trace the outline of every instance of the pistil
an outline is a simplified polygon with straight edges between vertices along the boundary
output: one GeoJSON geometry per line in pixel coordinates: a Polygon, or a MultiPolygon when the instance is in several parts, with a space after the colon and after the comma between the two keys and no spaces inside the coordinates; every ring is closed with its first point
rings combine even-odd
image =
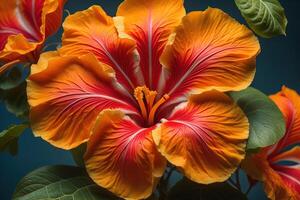
{"type": "Polygon", "coordinates": [[[158,101],[157,101],[151,109],[149,115],[148,120],[148,124],[150,124],[148,125],[153,124],[154,120],[155,114],[160,105],[162,105],[169,97],[170,96],[166,94],[158,101]]]}

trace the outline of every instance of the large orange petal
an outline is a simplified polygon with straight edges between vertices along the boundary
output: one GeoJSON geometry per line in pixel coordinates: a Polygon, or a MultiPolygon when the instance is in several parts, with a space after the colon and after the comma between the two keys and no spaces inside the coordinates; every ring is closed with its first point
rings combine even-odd
{"type": "Polygon", "coordinates": [[[0,60],[7,62],[18,59],[23,61],[32,62],[36,62],[38,58],[38,54],[42,45],[47,37],[55,32],[60,27],[65,0],[37,0],[33,1],[29,0],[23,0],[19,1],[15,0],[2,0],[0,7],[0,60]]]}
{"type": "Polygon", "coordinates": [[[298,143],[300,143],[300,97],[297,93],[297,92],[286,87],[282,87],[282,90],[276,94],[275,95],[271,95],[270,97],[275,103],[279,108],[283,114],[286,122],[286,125],[287,129],[284,137],[280,140],[276,146],[276,149],[274,146],[273,154],[281,150],[285,147],[298,143]]]}
{"type": "Polygon", "coordinates": [[[165,160],[158,152],[152,138],[151,132],[155,127],[146,128],[142,128],[129,118],[119,111],[113,110],[106,110],[101,113],[99,117],[87,146],[87,150],[84,157],[87,171],[92,179],[101,186],[126,199],[144,199],[151,195],[156,185],[158,177],[162,176],[166,164],[165,160]]]}
{"type": "MultiPolygon", "coordinates": [[[[256,57],[260,50],[259,42],[253,33],[245,26],[240,24],[228,15],[218,9],[213,8],[209,8],[204,11],[191,12],[183,18],[181,25],[176,28],[175,33],[170,40],[163,53],[160,60],[164,67],[165,82],[167,82],[165,91],[174,97],[185,97],[188,92],[199,93],[203,91],[214,89],[221,91],[241,90],[247,87],[252,82],[255,72],[256,57]]],[[[176,99],[172,99],[165,106],[175,102],[176,99]]]]}
{"type": "Polygon", "coordinates": [[[139,72],[137,67],[138,61],[138,56],[135,51],[135,44],[132,40],[119,38],[118,33],[114,25],[114,22],[112,18],[106,15],[100,6],[93,6],[84,11],[81,11],[67,17],[63,25],[64,29],[64,32],[62,40],[63,46],[59,53],[70,55],[82,55],[91,52],[98,58],[98,60],[110,66],[115,70],[117,79],[121,84],[127,87],[127,89],[133,90],[140,82],[142,85],[142,80],[140,80],[139,72]]]}
{"type": "Polygon", "coordinates": [[[61,57],[55,52],[49,52],[42,55],[38,64],[32,66],[32,73],[29,78],[27,89],[28,101],[30,105],[30,119],[32,129],[35,135],[41,137],[55,146],[65,149],[71,149],[86,141],[90,135],[90,130],[94,123],[97,116],[103,109],[112,108],[118,108],[129,114],[139,117],[138,111],[133,106],[133,100],[132,100],[120,91],[114,77],[112,69],[107,66],[100,64],[94,56],[89,54],[79,57],[61,57]]]}
{"type": "Polygon", "coordinates": [[[151,89],[155,89],[157,86],[161,71],[162,68],[159,59],[166,44],[169,36],[175,27],[180,23],[181,19],[185,14],[185,10],[183,4],[183,0],[125,0],[119,7],[116,15],[124,17],[124,29],[125,33],[135,40],[137,44],[137,49],[140,56],[140,66],[146,81],[146,85],[151,89]]]}
{"type": "Polygon", "coordinates": [[[157,145],[160,152],[166,157],[168,161],[176,166],[190,179],[196,182],[205,184],[224,181],[234,172],[244,157],[245,153],[245,146],[249,131],[249,126],[247,118],[242,111],[229,97],[222,93],[215,91],[209,91],[198,95],[192,96],[188,103],[184,103],[179,105],[167,120],[164,120],[162,124],[156,129],[152,133],[154,140],[157,145]]]}

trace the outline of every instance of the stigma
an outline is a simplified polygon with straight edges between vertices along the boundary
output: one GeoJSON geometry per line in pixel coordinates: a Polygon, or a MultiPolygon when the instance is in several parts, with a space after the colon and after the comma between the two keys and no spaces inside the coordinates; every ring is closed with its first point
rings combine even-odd
{"type": "Polygon", "coordinates": [[[136,87],[134,91],[134,96],[137,101],[140,108],[141,113],[143,117],[149,126],[153,125],[155,117],[156,112],[161,105],[169,98],[169,95],[165,94],[163,97],[156,101],[157,93],[156,91],[148,90],[150,89],[145,86],[138,86],[140,87],[136,87]]]}

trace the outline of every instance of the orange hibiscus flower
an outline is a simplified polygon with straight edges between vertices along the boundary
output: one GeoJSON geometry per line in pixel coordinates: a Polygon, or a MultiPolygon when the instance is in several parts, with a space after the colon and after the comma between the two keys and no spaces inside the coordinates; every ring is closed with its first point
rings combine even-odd
{"type": "Polygon", "coordinates": [[[260,49],[257,39],[251,31],[220,10],[212,8],[202,11],[192,12],[186,15],[182,0],[125,0],[119,7],[116,18],[109,17],[99,6],[93,6],[88,9],[69,16],[64,23],[63,45],[59,52],[50,52],[43,54],[37,65],[33,66],[27,89],[29,103],[31,107],[30,116],[34,133],[59,148],[71,149],[87,141],[87,150],[84,157],[86,168],[90,176],[96,183],[121,197],[129,199],[142,199],[150,196],[164,171],[167,161],[173,164],[187,177],[194,181],[205,184],[226,180],[235,170],[245,156],[245,146],[249,132],[248,120],[240,108],[223,92],[244,89],[251,83],[255,73],[255,61],[260,49]]]}
{"type": "Polygon", "coordinates": [[[243,167],[251,177],[264,183],[265,191],[267,195],[270,199],[277,200],[289,199],[294,200],[300,200],[300,150],[299,146],[295,146],[292,148],[287,148],[300,143],[300,96],[294,91],[283,86],[282,91],[281,91],[276,94],[271,96],[271,99],[277,104],[284,116],[286,124],[286,132],[283,138],[278,143],[268,147],[262,148],[259,153],[247,157],[243,163],[243,167]]]}
{"type": "Polygon", "coordinates": [[[65,0],[2,0],[0,6],[0,62],[7,63],[0,68],[0,74],[7,70],[10,67],[17,63],[22,62],[36,63],[39,57],[40,52],[47,37],[56,32],[59,27],[60,27],[65,0]]]}

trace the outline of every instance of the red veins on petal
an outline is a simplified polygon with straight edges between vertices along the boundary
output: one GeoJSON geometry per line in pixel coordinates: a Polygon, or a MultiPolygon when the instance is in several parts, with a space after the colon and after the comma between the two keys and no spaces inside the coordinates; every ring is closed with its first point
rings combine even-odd
{"type": "Polygon", "coordinates": [[[106,15],[102,8],[98,6],[93,6],[86,10],[78,12],[71,16],[67,17],[63,25],[65,31],[64,32],[62,40],[63,47],[60,49],[60,53],[64,55],[81,55],[89,53],[93,53],[97,58],[97,59],[113,68],[116,74],[116,77],[121,86],[132,92],[136,86],[143,83],[138,73],[138,58],[135,52],[135,42],[129,39],[123,38],[119,38],[112,17],[106,15]]]}
{"type": "Polygon", "coordinates": [[[181,19],[185,14],[185,11],[182,0],[163,0],[165,1],[157,0],[125,0],[119,7],[116,15],[124,18],[124,29],[119,31],[125,33],[136,42],[138,53],[140,57],[140,67],[145,80],[146,86],[151,90],[156,90],[161,71],[161,66],[159,59],[171,33],[176,26],[180,23],[181,19]]]}
{"type": "Polygon", "coordinates": [[[108,108],[115,108],[121,110],[129,115],[134,115],[137,120],[139,117],[138,111],[134,106],[133,101],[119,90],[110,68],[100,63],[91,55],[87,55],[80,57],[61,57],[54,52],[49,52],[43,54],[38,64],[32,67],[33,71],[29,78],[27,90],[28,100],[30,107],[30,117],[33,131],[35,135],[40,136],[55,146],[65,149],[71,149],[86,141],[90,135],[90,131],[94,124],[96,118],[101,111],[108,108]]]}
{"type": "Polygon", "coordinates": [[[245,151],[245,142],[248,137],[249,127],[248,121],[241,109],[228,97],[224,94],[216,91],[211,91],[196,95],[191,97],[188,103],[182,103],[176,108],[168,119],[164,120],[160,126],[152,132],[154,140],[157,145],[159,150],[167,159],[171,163],[179,168],[184,174],[187,177],[195,182],[207,184],[226,180],[235,170],[244,157],[245,151]]]}
{"type": "Polygon", "coordinates": [[[41,14],[44,0],[31,1],[26,0],[22,1],[8,1],[4,3],[1,3],[0,8],[1,12],[0,23],[0,34],[1,32],[0,39],[1,43],[0,50],[3,49],[7,41],[8,36],[21,34],[25,36],[29,41],[35,42],[39,40],[41,36],[39,29],[41,25],[41,14]]]}
{"type": "Polygon", "coordinates": [[[158,152],[153,141],[151,133],[155,127],[143,128],[138,125],[131,119],[125,116],[122,112],[114,110],[106,110],[101,113],[98,118],[98,122],[94,127],[92,136],[88,142],[87,151],[85,155],[85,161],[87,170],[92,179],[101,186],[106,188],[121,197],[128,199],[145,199],[153,193],[159,177],[163,174],[166,164],[165,160],[158,152]]]}
{"type": "Polygon", "coordinates": [[[0,7],[0,61],[9,62],[16,60],[33,63],[37,62],[38,56],[46,38],[55,32],[60,27],[65,0],[2,0],[0,7]]]}
{"type": "Polygon", "coordinates": [[[185,100],[190,93],[197,93],[214,89],[221,91],[240,90],[246,88],[252,82],[255,72],[255,59],[260,50],[260,47],[257,39],[251,31],[243,25],[240,24],[221,10],[212,8],[208,8],[207,10],[203,11],[192,12],[186,15],[182,20],[181,24],[176,28],[160,58],[160,60],[164,67],[163,72],[165,78],[161,80],[163,84],[161,86],[170,97],[170,101],[165,106],[165,107],[185,100]]]}

